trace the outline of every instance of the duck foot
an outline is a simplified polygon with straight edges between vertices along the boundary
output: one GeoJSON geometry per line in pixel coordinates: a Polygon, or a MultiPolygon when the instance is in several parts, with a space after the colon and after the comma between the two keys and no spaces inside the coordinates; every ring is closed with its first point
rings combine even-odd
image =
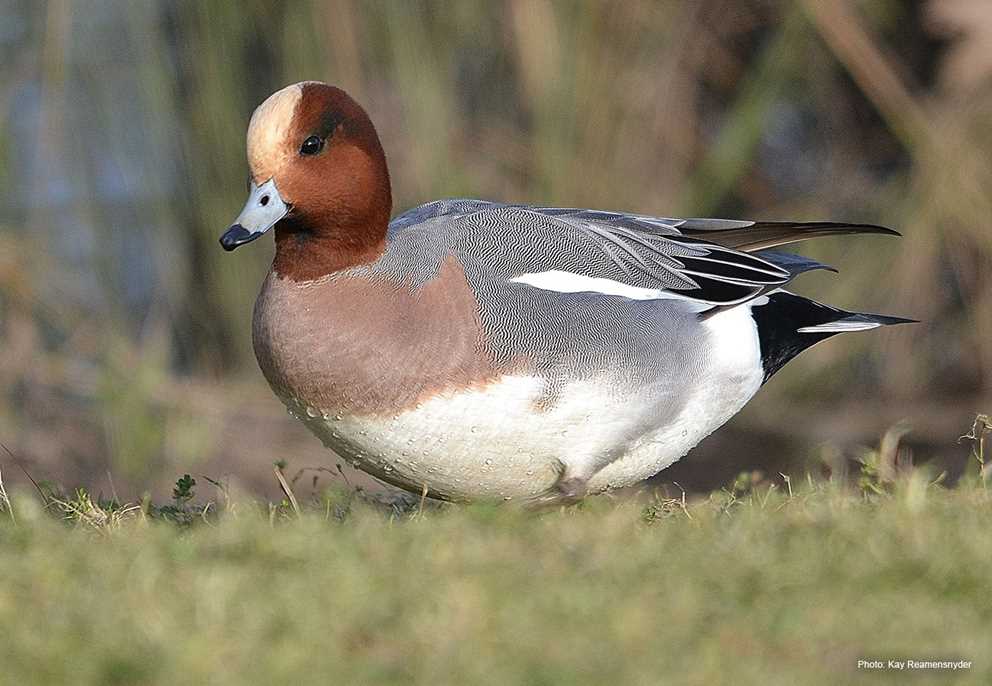
{"type": "Polygon", "coordinates": [[[562,499],[569,502],[576,502],[584,498],[588,492],[588,482],[586,479],[577,477],[559,479],[553,488],[557,491],[562,499]]]}
{"type": "Polygon", "coordinates": [[[566,466],[558,462],[558,477],[554,484],[545,492],[534,497],[530,502],[533,507],[538,508],[563,505],[572,505],[578,503],[588,494],[588,478],[573,476],[566,476],[566,466]]]}

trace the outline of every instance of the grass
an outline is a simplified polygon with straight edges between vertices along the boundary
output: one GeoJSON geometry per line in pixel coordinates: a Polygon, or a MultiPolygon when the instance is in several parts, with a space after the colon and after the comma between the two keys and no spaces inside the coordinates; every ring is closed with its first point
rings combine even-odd
{"type": "Polygon", "coordinates": [[[507,507],[374,504],[360,494],[334,491],[294,504],[241,501],[223,491],[218,503],[195,505],[197,482],[180,478],[169,505],[120,505],[77,492],[74,496],[10,494],[14,517],[0,523],[0,625],[7,629],[0,644],[0,682],[23,684],[318,683],[449,684],[868,683],[901,681],[897,673],[857,670],[858,659],[971,659],[970,670],[926,673],[919,681],[990,683],[987,628],[992,620],[988,566],[992,502],[977,473],[953,490],[944,488],[922,470],[902,466],[887,478],[869,455],[859,486],[795,479],[776,485],[746,477],[706,498],[599,497],[574,508],[536,514],[507,507]]]}

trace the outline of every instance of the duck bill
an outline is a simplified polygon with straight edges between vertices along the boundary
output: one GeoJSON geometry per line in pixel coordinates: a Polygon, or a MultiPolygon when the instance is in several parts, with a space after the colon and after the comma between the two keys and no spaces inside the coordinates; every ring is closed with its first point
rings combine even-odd
{"type": "Polygon", "coordinates": [[[244,207],[234,223],[220,238],[220,243],[224,250],[229,251],[257,239],[287,215],[290,207],[282,200],[273,178],[259,185],[252,181],[250,185],[249,196],[244,207]]]}

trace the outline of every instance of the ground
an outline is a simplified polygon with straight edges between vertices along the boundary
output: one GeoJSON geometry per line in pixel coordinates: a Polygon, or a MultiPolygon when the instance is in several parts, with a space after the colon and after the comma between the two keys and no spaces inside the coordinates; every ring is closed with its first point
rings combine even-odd
{"type": "Polygon", "coordinates": [[[0,673],[2,682],[21,684],[238,684],[261,683],[410,684],[900,683],[897,671],[858,669],[858,660],[971,660],[970,669],[916,672],[916,683],[990,683],[992,674],[987,628],[992,622],[988,567],[992,502],[980,479],[967,479],[951,491],[920,470],[911,470],[886,483],[868,468],[859,487],[796,479],[775,486],[743,480],[706,498],[599,497],[574,507],[536,513],[496,506],[373,506],[354,493],[334,491],[310,502],[263,504],[222,500],[202,514],[191,481],[177,484],[175,502],[166,507],[137,506],[128,511],[95,504],[84,493],[58,500],[20,493],[0,525],[0,673]]]}

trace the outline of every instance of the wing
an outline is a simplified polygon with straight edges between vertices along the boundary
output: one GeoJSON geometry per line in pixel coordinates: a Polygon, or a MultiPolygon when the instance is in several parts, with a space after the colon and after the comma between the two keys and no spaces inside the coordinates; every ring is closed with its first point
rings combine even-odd
{"type": "Polygon", "coordinates": [[[462,246],[465,251],[477,250],[484,235],[501,244],[488,249],[499,253],[499,260],[491,259],[490,268],[511,270],[510,280],[562,292],[599,292],[641,299],[682,298],[718,307],[739,304],[780,287],[802,272],[826,267],[809,259],[764,249],[816,236],[846,233],[896,233],[878,226],[828,223],[758,222],[712,219],[681,219],[582,209],[510,205],[475,200],[455,199],[438,201],[417,207],[396,218],[390,225],[390,235],[442,218],[447,225],[471,226],[473,238],[462,246]]]}
{"type": "Polygon", "coordinates": [[[389,224],[388,233],[390,237],[408,228],[432,219],[443,217],[453,218],[491,207],[502,207],[506,205],[492,202],[479,200],[455,198],[438,200],[412,208],[394,218],[389,224]]]}

